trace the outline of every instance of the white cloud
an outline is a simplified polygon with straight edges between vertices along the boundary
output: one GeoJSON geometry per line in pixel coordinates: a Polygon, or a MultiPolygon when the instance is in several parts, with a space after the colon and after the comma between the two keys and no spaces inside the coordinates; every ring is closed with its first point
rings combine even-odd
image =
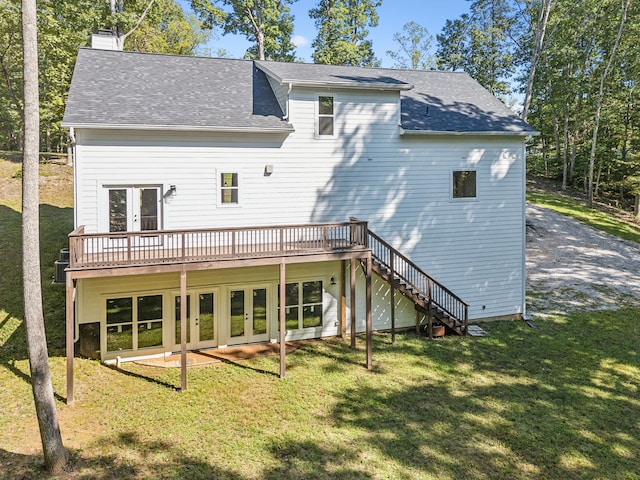
{"type": "Polygon", "coordinates": [[[309,44],[309,40],[304,37],[300,35],[296,35],[292,37],[292,42],[296,47],[300,47],[305,46],[309,44]]]}

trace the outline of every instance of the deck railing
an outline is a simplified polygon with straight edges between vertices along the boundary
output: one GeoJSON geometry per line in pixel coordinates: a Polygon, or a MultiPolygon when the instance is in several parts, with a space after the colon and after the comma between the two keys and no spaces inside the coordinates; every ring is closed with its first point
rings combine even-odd
{"type": "Polygon", "coordinates": [[[233,228],[178,230],[86,234],[82,226],[70,234],[70,267],[74,269],[195,262],[215,260],[295,255],[342,251],[367,248],[367,221],[352,221],[354,222],[233,228]]]}

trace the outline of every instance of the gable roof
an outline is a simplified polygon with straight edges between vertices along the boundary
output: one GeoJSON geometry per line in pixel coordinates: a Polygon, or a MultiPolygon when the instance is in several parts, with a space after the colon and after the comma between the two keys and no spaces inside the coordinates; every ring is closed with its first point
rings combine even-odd
{"type": "Polygon", "coordinates": [[[286,121],[267,77],[282,85],[317,88],[332,88],[398,91],[401,99],[401,134],[495,134],[530,135],[538,133],[501,102],[465,73],[369,68],[312,64],[223,59],[102,50],[84,48],[79,50],[62,126],[78,127],[283,132],[293,131],[293,126],[286,121]]]}
{"type": "Polygon", "coordinates": [[[279,132],[293,131],[292,126],[282,119],[283,113],[263,72],[257,69],[252,61],[139,53],[84,48],[79,51],[62,125],[68,127],[201,129],[208,130],[279,132]]]}

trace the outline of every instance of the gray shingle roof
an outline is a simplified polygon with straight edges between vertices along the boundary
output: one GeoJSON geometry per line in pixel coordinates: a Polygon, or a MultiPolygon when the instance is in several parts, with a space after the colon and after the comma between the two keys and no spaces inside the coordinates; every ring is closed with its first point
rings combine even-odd
{"type": "Polygon", "coordinates": [[[408,90],[412,88],[411,84],[389,73],[395,71],[372,68],[314,64],[256,61],[256,66],[265,71],[282,84],[292,83],[297,86],[320,86],[329,85],[333,87],[354,88],[367,88],[397,90],[408,90]]]}
{"type": "Polygon", "coordinates": [[[401,93],[401,126],[405,131],[412,132],[487,133],[537,134],[535,130],[519,118],[515,113],[468,75],[460,72],[412,71],[396,71],[396,75],[401,79],[414,84],[415,89],[401,93]]]}
{"type": "Polygon", "coordinates": [[[106,126],[171,127],[276,130],[291,130],[291,125],[281,119],[283,114],[264,74],[249,61],[166,55],[161,55],[91,49],[81,49],[78,55],[63,121],[64,126],[106,126]]]}
{"type": "Polygon", "coordinates": [[[516,114],[465,73],[371,68],[276,62],[256,62],[259,68],[263,69],[283,84],[290,83],[297,85],[325,85],[337,88],[381,88],[401,90],[401,127],[408,133],[428,132],[463,133],[535,133],[534,129],[521,120],[516,114]]]}
{"type": "Polygon", "coordinates": [[[147,128],[236,129],[283,131],[291,130],[292,126],[282,119],[283,113],[266,78],[266,73],[279,83],[320,87],[395,90],[401,94],[401,127],[405,133],[493,133],[536,134],[534,130],[485,89],[464,73],[383,69],[311,64],[238,60],[151,54],[91,49],[81,49],[78,56],[62,126],[115,126],[147,128]]]}

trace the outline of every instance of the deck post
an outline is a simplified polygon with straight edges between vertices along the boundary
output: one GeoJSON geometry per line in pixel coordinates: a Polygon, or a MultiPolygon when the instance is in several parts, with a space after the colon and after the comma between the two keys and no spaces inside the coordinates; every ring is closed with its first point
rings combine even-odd
{"type": "Polygon", "coordinates": [[[66,401],[67,405],[74,405],[74,341],[74,293],[72,273],[68,271],[66,273],[66,304],[65,308],[66,324],[66,347],[67,379],[67,386],[66,401]]]}
{"type": "Polygon", "coordinates": [[[391,252],[390,259],[390,269],[391,271],[389,275],[390,293],[390,299],[391,305],[390,304],[391,327],[391,341],[392,345],[395,344],[395,285],[394,287],[395,279],[395,273],[394,256],[391,252]]]}
{"type": "Polygon", "coordinates": [[[340,282],[340,334],[342,339],[346,338],[346,277],[346,261],[342,260],[340,263],[341,267],[340,282]]]}
{"type": "Polygon", "coordinates": [[[356,280],[356,259],[351,257],[350,262],[350,325],[351,345],[352,349],[356,347],[356,280]]]}
{"type": "Polygon", "coordinates": [[[371,371],[372,368],[372,260],[371,253],[370,251],[366,259],[366,368],[371,371]]]}
{"type": "Polygon", "coordinates": [[[181,302],[180,306],[181,330],[181,391],[185,391],[187,388],[187,355],[186,351],[187,333],[187,274],[184,267],[180,273],[180,294],[181,302]]]}
{"type": "Polygon", "coordinates": [[[286,268],[284,260],[280,263],[279,272],[279,296],[280,300],[279,317],[279,336],[280,370],[279,374],[280,378],[284,378],[286,371],[286,329],[285,331],[286,323],[286,313],[285,309],[286,297],[286,268]]]}

